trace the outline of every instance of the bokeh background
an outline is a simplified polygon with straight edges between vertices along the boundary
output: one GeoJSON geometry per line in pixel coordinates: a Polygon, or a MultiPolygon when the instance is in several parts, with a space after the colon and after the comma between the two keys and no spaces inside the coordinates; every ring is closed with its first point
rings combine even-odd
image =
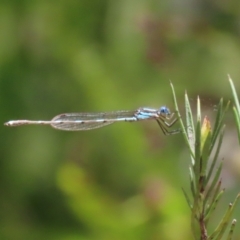
{"type": "MultiPolygon", "coordinates": [[[[92,131],[80,132],[67,132],[55,130],[47,126],[29,126],[10,128],[3,126],[4,121],[18,119],[49,120],[57,114],[68,112],[132,110],[145,106],[158,108],[164,104],[173,110],[173,103],[169,80],[173,82],[180,106],[184,104],[184,93],[187,89],[194,110],[197,96],[202,98],[203,113],[214,120],[215,106],[222,96],[226,101],[232,97],[226,74],[231,75],[238,90],[240,75],[240,5],[238,0],[223,1],[174,0],[133,0],[129,1],[85,0],[78,1],[68,0],[2,1],[0,7],[0,119],[2,124],[0,143],[0,240],[37,239],[99,240],[126,239],[132,240],[159,239],[169,240],[184,239],[192,239],[190,228],[190,213],[183,195],[181,188],[188,190],[188,167],[190,159],[182,135],[164,136],[155,121],[132,123],[120,123],[92,131]]],[[[227,125],[223,148],[219,158],[224,159],[223,184],[226,189],[226,193],[210,223],[210,229],[216,226],[228,203],[233,200],[239,191],[240,181],[240,161],[238,140],[231,110],[226,119],[227,125]]],[[[234,217],[240,219],[240,208],[237,207],[234,217]]],[[[236,239],[240,239],[240,227],[235,232],[236,239]]]]}

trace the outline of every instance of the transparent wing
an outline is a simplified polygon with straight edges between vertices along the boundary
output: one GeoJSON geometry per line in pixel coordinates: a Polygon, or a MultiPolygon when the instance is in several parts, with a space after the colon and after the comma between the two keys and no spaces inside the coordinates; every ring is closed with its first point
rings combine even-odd
{"type": "Polygon", "coordinates": [[[51,120],[51,126],[57,129],[69,131],[91,130],[92,129],[99,128],[113,123],[119,121],[133,121],[135,111],[114,111],[116,112],[112,112],[90,113],[70,113],[62,114],[58,115],[51,120]]]}

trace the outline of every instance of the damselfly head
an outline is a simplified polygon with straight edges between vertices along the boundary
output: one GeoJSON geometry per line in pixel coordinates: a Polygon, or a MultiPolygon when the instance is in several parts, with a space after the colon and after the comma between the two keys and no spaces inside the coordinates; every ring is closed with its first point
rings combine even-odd
{"type": "Polygon", "coordinates": [[[165,106],[162,106],[159,110],[159,112],[160,114],[169,115],[171,114],[170,110],[165,106]]]}

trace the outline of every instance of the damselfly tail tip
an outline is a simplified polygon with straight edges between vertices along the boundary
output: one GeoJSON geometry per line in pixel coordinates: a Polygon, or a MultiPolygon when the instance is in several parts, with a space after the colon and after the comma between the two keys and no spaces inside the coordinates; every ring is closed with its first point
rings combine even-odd
{"type": "Polygon", "coordinates": [[[12,126],[12,121],[7,121],[9,122],[5,122],[4,125],[5,126],[12,126]]]}
{"type": "Polygon", "coordinates": [[[22,123],[18,121],[7,121],[9,122],[5,122],[4,125],[5,126],[10,126],[10,127],[22,125],[24,123],[22,123]]]}

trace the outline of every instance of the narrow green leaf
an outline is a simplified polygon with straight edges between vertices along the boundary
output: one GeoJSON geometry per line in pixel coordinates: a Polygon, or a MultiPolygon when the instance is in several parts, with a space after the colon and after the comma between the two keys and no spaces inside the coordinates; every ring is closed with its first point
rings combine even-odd
{"type": "Polygon", "coordinates": [[[233,82],[230,76],[231,75],[228,75],[230,86],[233,94],[234,102],[235,103],[238,115],[238,118],[240,118],[240,106],[238,96],[233,82]]]}
{"type": "Polygon", "coordinates": [[[227,222],[227,220],[228,220],[231,213],[232,207],[232,203],[230,203],[226,212],[223,218],[217,227],[214,231],[209,237],[210,240],[215,239],[213,238],[218,239],[219,234],[220,236],[220,232],[222,232],[223,228],[224,230],[227,222]]]}
{"type": "Polygon", "coordinates": [[[213,131],[213,136],[217,135],[216,134],[216,129],[218,128],[222,118],[223,112],[223,99],[221,98],[218,104],[216,117],[215,120],[213,131]]]}
{"type": "Polygon", "coordinates": [[[201,122],[201,105],[199,96],[198,95],[197,102],[197,120],[201,122]]]}
{"type": "Polygon", "coordinates": [[[223,224],[220,232],[216,239],[217,240],[221,240],[225,232],[230,221],[230,218],[232,214],[232,208],[229,213],[229,215],[228,220],[227,218],[224,224],[223,224]]]}
{"type": "Polygon", "coordinates": [[[218,158],[219,153],[222,143],[224,132],[225,127],[224,125],[220,134],[217,147],[215,153],[214,157],[209,170],[208,173],[206,180],[205,185],[207,185],[211,177],[215,166],[218,158]]]}
{"type": "Polygon", "coordinates": [[[172,88],[173,99],[175,107],[175,109],[177,116],[179,119],[180,126],[183,134],[183,136],[188,147],[191,155],[194,159],[194,153],[191,147],[190,141],[189,141],[186,129],[185,129],[183,121],[181,116],[179,110],[176,98],[174,87],[172,83],[170,81],[171,90],[172,88]]]}
{"type": "Polygon", "coordinates": [[[232,240],[233,234],[233,232],[235,228],[237,220],[235,219],[234,218],[231,224],[231,225],[227,239],[228,240],[232,240]]]}
{"type": "Polygon", "coordinates": [[[219,180],[217,185],[214,191],[211,201],[208,202],[210,203],[208,207],[206,202],[206,206],[205,215],[207,215],[211,209],[211,208],[213,204],[217,198],[219,193],[220,193],[221,181],[222,180],[219,180]]]}
{"type": "Polygon", "coordinates": [[[238,136],[239,142],[240,144],[240,106],[238,96],[233,82],[230,76],[231,75],[228,75],[229,81],[233,96],[235,105],[237,107],[233,107],[233,110],[236,123],[238,132],[238,136]]]}
{"type": "Polygon", "coordinates": [[[215,238],[216,236],[216,240],[220,240],[225,231],[227,226],[229,222],[234,209],[235,208],[238,201],[240,197],[240,194],[238,194],[233,204],[231,203],[230,203],[226,212],[223,218],[215,230],[210,236],[209,238],[210,240],[215,238]]]}
{"type": "Polygon", "coordinates": [[[225,189],[224,189],[220,191],[214,199],[214,200],[210,206],[209,207],[205,214],[205,216],[204,220],[207,226],[208,222],[209,218],[210,218],[212,213],[213,213],[216,208],[216,207],[222,196],[225,191],[225,189]]]}
{"type": "Polygon", "coordinates": [[[221,178],[218,182],[218,183],[215,189],[214,193],[212,197],[212,202],[214,202],[220,190],[222,182],[221,178]]]}
{"type": "Polygon", "coordinates": [[[219,110],[221,113],[221,115],[218,121],[215,121],[214,132],[213,130],[212,137],[212,142],[211,146],[210,151],[211,152],[214,146],[218,136],[223,124],[223,120],[226,113],[229,107],[230,103],[230,101],[229,101],[224,109],[225,110],[220,110],[219,108],[219,110]]]}
{"type": "Polygon", "coordinates": [[[184,195],[189,207],[191,210],[192,212],[193,205],[192,207],[191,201],[185,190],[182,188],[182,190],[184,194],[184,195]]]}
{"type": "Polygon", "coordinates": [[[238,134],[239,144],[240,142],[240,122],[239,113],[237,111],[236,107],[233,107],[233,109],[235,120],[237,126],[238,134]]]}
{"type": "Polygon", "coordinates": [[[216,186],[216,185],[219,180],[220,175],[222,168],[223,162],[221,162],[217,170],[210,186],[205,197],[205,206],[206,204],[206,203],[209,199],[209,197],[213,190],[216,186]]]}
{"type": "Polygon", "coordinates": [[[195,134],[194,124],[193,117],[191,109],[191,107],[188,97],[187,93],[185,93],[185,103],[186,115],[186,119],[187,129],[188,139],[191,139],[193,143],[192,149],[194,150],[195,134]]]}
{"type": "Polygon", "coordinates": [[[194,170],[195,178],[197,189],[199,189],[199,178],[201,170],[201,116],[200,101],[198,97],[197,106],[197,119],[196,132],[195,149],[195,161],[194,170]]]}

